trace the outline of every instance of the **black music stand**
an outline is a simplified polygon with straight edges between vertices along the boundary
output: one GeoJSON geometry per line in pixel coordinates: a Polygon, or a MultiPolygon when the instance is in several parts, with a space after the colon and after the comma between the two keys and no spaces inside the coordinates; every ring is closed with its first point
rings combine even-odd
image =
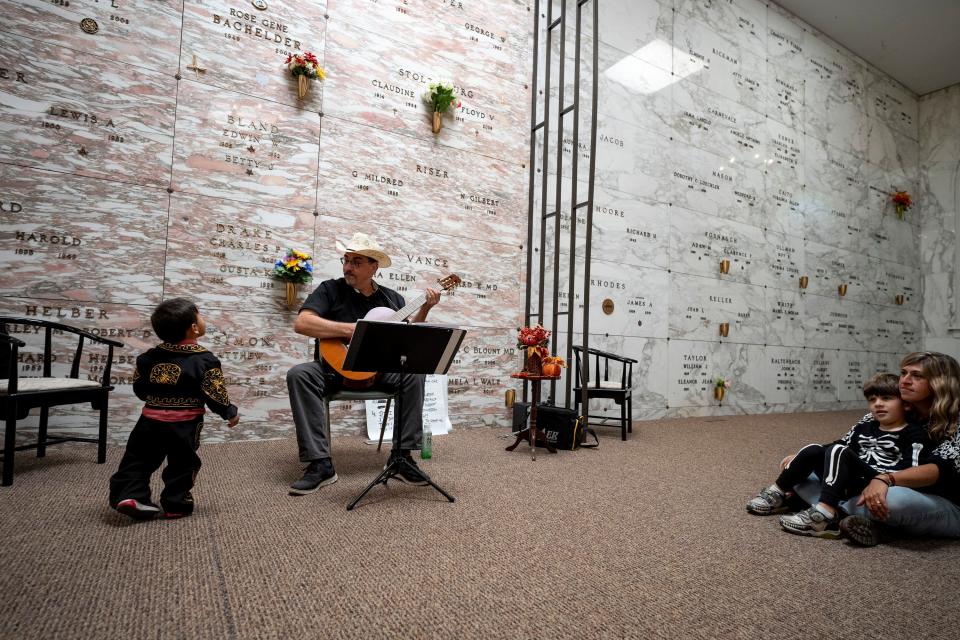
{"type": "MultiPolygon", "coordinates": [[[[372,371],[400,374],[400,389],[407,374],[445,374],[458,350],[466,331],[462,329],[447,326],[360,320],[357,324],[344,361],[344,369],[352,371],[372,371]]],[[[405,468],[411,471],[416,471],[400,454],[398,447],[395,443],[391,453],[391,463],[346,507],[349,512],[376,484],[385,483],[405,468]]],[[[394,427],[398,443],[402,432],[402,395],[398,394],[395,410],[396,419],[394,427]]],[[[428,478],[424,477],[426,482],[451,502],[456,500],[428,478]]]]}

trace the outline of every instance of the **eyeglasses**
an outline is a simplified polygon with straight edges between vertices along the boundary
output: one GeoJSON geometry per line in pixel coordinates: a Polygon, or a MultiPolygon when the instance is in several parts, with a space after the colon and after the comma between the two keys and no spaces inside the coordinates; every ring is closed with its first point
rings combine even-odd
{"type": "Polygon", "coordinates": [[[341,257],[340,260],[342,265],[351,264],[354,268],[358,268],[366,264],[371,263],[376,261],[366,258],[356,258],[348,259],[345,257],[341,257]]]}

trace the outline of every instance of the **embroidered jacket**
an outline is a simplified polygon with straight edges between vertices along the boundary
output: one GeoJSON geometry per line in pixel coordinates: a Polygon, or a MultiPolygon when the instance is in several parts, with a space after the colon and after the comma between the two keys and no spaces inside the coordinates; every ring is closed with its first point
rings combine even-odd
{"type": "Polygon", "coordinates": [[[219,359],[205,348],[196,344],[178,344],[162,343],[137,357],[133,386],[134,393],[146,403],[147,408],[159,410],[203,409],[205,405],[223,418],[229,420],[238,413],[238,408],[231,404],[219,359]]]}

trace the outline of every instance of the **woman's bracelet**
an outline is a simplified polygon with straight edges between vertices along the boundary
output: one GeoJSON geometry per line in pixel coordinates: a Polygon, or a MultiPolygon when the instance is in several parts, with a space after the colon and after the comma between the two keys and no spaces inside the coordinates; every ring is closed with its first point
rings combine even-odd
{"type": "Polygon", "coordinates": [[[873,478],[878,480],[884,483],[889,487],[896,486],[896,482],[893,475],[889,473],[885,473],[883,474],[879,474],[873,478]]]}

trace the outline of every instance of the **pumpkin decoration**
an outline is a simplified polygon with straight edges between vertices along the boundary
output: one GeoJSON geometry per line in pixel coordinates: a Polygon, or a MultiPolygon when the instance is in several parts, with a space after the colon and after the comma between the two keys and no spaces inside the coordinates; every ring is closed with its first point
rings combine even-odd
{"type": "Polygon", "coordinates": [[[542,375],[548,377],[559,377],[561,373],[561,368],[566,366],[564,360],[558,356],[554,356],[550,357],[544,358],[541,366],[542,370],[542,375]]]}

